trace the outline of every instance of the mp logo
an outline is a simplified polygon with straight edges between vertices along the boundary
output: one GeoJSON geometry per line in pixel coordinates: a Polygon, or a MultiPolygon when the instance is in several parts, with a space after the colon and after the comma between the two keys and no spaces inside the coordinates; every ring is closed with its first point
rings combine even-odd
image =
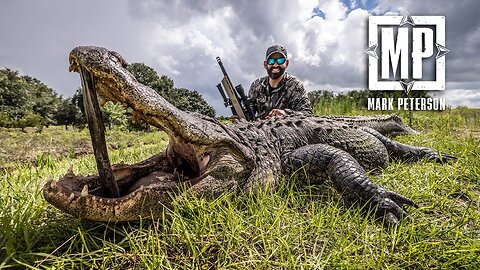
{"type": "Polygon", "coordinates": [[[369,56],[369,90],[403,90],[407,95],[410,91],[419,90],[445,90],[445,56],[449,51],[445,46],[445,16],[411,16],[408,12],[403,16],[369,16],[369,48],[365,51],[369,56]]]}

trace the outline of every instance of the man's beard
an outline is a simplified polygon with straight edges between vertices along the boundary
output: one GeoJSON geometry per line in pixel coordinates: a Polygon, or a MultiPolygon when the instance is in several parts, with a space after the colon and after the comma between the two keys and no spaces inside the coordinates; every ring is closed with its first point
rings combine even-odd
{"type": "Polygon", "coordinates": [[[273,67],[267,69],[267,73],[270,78],[274,80],[279,78],[284,74],[285,70],[285,68],[281,67],[276,67],[281,71],[277,73],[273,73],[272,70],[275,68],[273,67]]]}

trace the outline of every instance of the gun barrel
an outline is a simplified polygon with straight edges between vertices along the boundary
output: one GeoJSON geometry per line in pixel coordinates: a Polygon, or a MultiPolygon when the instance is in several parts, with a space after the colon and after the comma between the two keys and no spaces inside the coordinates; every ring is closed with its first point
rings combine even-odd
{"type": "Polygon", "coordinates": [[[219,58],[217,55],[216,60],[220,67],[224,76],[227,77],[228,77],[228,75],[226,71],[220,58],[220,56],[219,58]]]}

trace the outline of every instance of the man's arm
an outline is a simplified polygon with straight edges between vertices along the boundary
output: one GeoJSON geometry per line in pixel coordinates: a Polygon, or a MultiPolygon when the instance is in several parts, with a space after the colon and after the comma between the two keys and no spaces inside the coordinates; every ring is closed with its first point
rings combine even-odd
{"type": "Polygon", "coordinates": [[[288,108],[284,110],[287,114],[291,114],[295,111],[300,112],[307,114],[313,114],[312,108],[305,89],[304,88],[303,84],[299,81],[297,81],[292,87],[292,93],[288,108]]]}

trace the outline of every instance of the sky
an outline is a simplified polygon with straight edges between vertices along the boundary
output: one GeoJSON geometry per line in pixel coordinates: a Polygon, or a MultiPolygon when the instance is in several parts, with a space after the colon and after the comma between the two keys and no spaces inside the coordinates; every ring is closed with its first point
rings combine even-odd
{"type": "Polygon", "coordinates": [[[257,78],[266,75],[263,64],[266,48],[278,42],[287,48],[290,62],[287,72],[300,78],[307,91],[325,89],[337,92],[367,89],[368,55],[364,53],[368,46],[368,15],[403,15],[408,11],[412,16],[441,15],[446,17],[446,46],[450,51],[446,56],[446,90],[433,93],[437,97],[445,97],[448,105],[480,108],[480,17],[477,13],[480,9],[480,0],[423,0],[322,0],[232,1],[210,0],[202,1],[162,0],[85,0],[81,1],[65,0],[16,0],[2,2],[0,13],[0,68],[7,67],[40,80],[64,97],[71,97],[80,85],[78,73],[68,73],[68,55],[71,49],[80,45],[91,45],[105,47],[119,53],[130,63],[143,63],[155,69],[159,75],[166,75],[173,79],[176,86],[198,91],[215,109],[218,115],[229,115],[216,88],[222,77],[222,73],[215,60],[215,56],[220,56],[234,84],[242,84],[247,91],[251,83],[257,78]]]}

